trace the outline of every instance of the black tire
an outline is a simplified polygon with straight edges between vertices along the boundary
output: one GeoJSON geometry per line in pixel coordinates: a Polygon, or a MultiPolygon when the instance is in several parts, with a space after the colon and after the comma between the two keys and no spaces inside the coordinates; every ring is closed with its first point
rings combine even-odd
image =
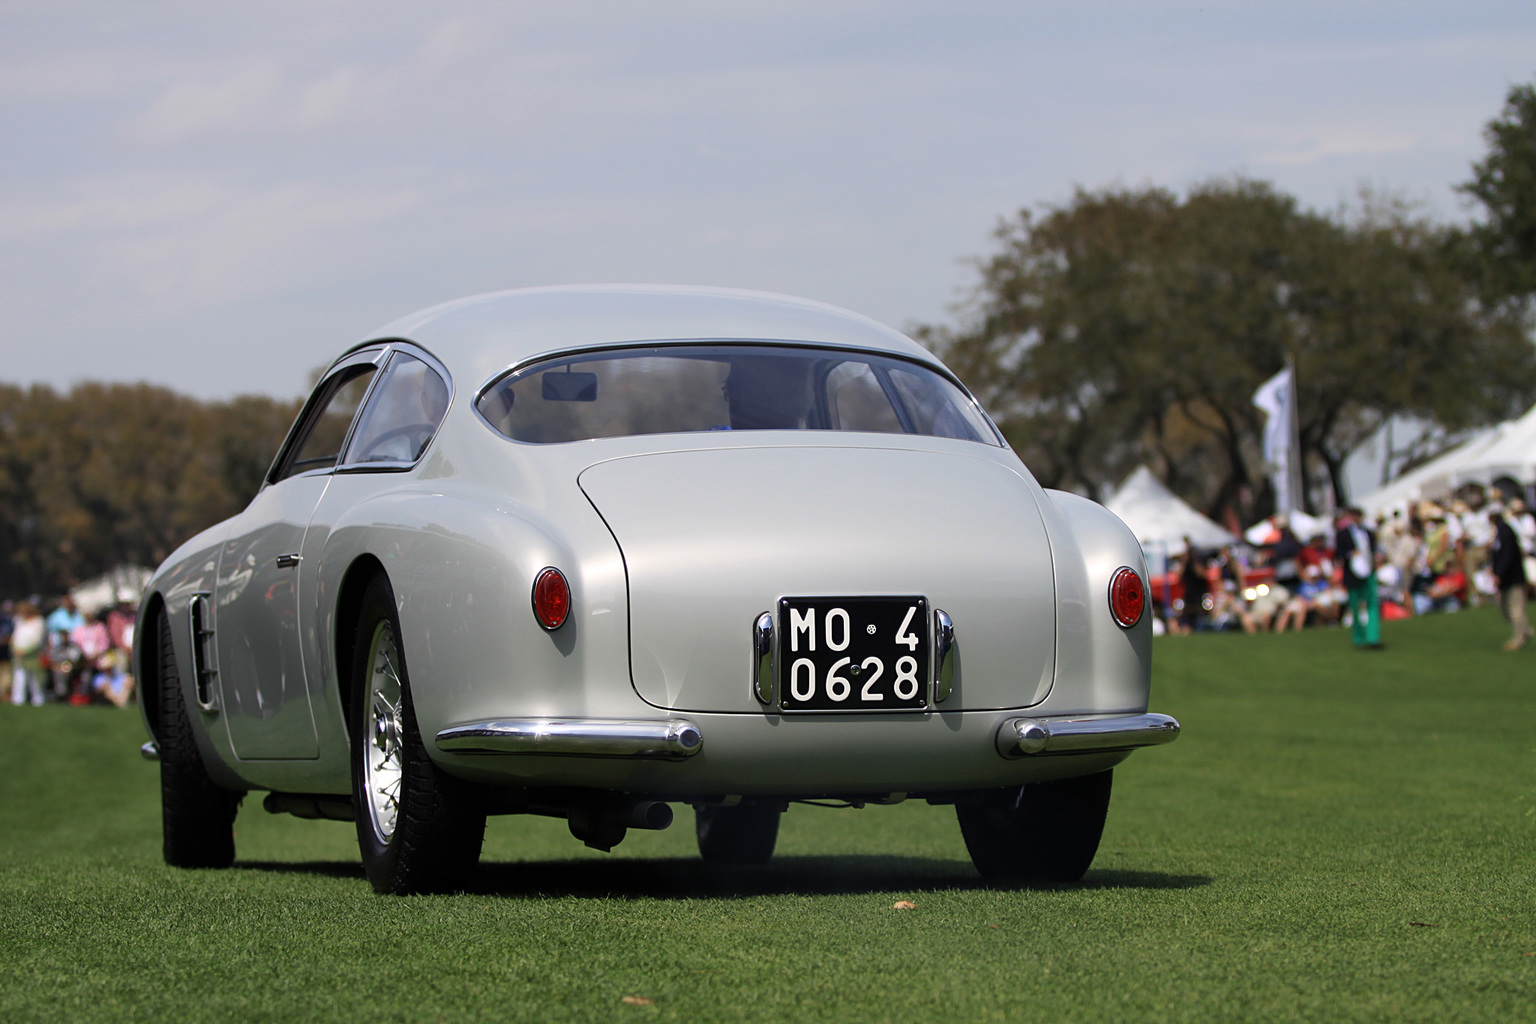
{"type": "Polygon", "coordinates": [[[363,597],[353,647],[350,729],[352,743],[353,795],[360,852],[365,871],[377,893],[403,895],[463,890],[473,877],[482,847],[486,816],[484,804],[472,786],[445,773],[430,759],[418,728],[392,589],[383,574],[372,579],[363,597]],[[394,657],[388,659],[399,681],[398,710],[387,720],[389,738],[375,741],[372,677],[376,651],[376,644],[393,644],[394,657]],[[369,788],[369,768],[364,759],[378,755],[380,764],[398,763],[398,784],[393,787],[394,807],[379,806],[369,788]]]}
{"type": "Polygon", "coordinates": [[[696,832],[700,854],[706,863],[724,865],[758,865],[767,863],[773,855],[782,813],[777,804],[744,804],[728,807],[713,807],[703,806],[696,808],[696,832]]]}
{"type": "Polygon", "coordinates": [[[172,642],[172,633],[168,617],[162,612],[158,618],[155,655],[158,672],[156,735],[160,766],[163,828],[163,853],[166,864],[184,868],[223,868],[232,865],[235,856],[233,824],[244,793],[224,789],[213,782],[201,760],[185,701],[172,642]]]}
{"type": "Polygon", "coordinates": [[[957,816],[965,842],[976,869],[988,880],[1007,882],[1075,882],[1082,878],[1094,859],[1102,834],[1111,794],[1112,770],[1092,775],[977,794],[956,803],[957,816]]]}

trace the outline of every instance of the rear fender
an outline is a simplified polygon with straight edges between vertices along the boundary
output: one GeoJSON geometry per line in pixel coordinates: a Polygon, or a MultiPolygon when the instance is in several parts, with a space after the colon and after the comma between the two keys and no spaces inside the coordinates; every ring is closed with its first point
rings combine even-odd
{"type": "Polygon", "coordinates": [[[423,736],[468,720],[509,717],[608,717],[646,713],[629,682],[627,604],[623,563],[611,534],[586,502],[573,503],[558,528],[501,495],[496,500],[399,492],[358,504],[333,526],[326,541],[319,585],[320,600],[319,615],[328,722],[333,731],[345,732],[345,710],[340,677],[350,659],[352,627],[345,597],[367,567],[385,573],[394,592],[417,717],[423,736]],[[572,615],[560,629],[546,632],[535,620],[531,605],[533,579],[546,565],[561,569],[572,590],[572,615]]]}
{"type": "Polygon", "coordinates": [[[1053,538],[1058,599],[1056,681],[1043,714],[1146,712],[1149,699],[1152,634],[1150,602],[1139,621],[1130,628],[1121,627],[1112,616],[1109,604],[1110,582],[1117,568],[1130,567],[1148,584],[1144,558],[1138,541],[1123,521],[1101,505],[1072,493],[1050,490],[1041,508],[1053,538]]]}

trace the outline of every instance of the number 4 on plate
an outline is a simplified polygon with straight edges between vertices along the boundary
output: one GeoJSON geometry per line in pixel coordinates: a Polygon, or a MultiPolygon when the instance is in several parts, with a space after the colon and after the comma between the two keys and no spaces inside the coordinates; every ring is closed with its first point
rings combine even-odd
{"type": "Polygon", "coordinates": [[[920,641],[918,636],[910,632],[909,628],[918,609],[916,605],[909,607],[895,636],[895,642],[907,646],[910,651],[915,651],[919,645],[920,641]]]}

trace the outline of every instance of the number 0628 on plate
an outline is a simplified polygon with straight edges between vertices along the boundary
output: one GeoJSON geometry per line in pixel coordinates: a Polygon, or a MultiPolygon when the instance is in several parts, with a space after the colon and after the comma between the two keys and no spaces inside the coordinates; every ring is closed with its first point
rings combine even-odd
{"type": "Polygon", "coordinates": [[[778,602],[778,684],[780,710],[787,712],[856,712],[924,710],[928,705],[931,622],[926,598],[912,596],[839,598],[785,597],[778,602]]]}

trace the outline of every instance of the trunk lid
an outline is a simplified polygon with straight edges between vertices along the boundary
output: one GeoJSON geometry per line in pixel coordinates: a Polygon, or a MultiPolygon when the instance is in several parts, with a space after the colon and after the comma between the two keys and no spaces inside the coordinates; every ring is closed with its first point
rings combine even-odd
{"type": "Polygon", "coordinates": [[[660,708],[704,712],[762,712],[753,695],[752,626],[762,612],[777,613],[779,597],[917,595],[952,616],[956,637],[957,684],[941,710],[1008,708],[1035,705],[1049,692],[1055,660],[1055,595],[1051,548],[1031,486],[1018,472],[992,458],[911,449],[786,446],[675,451],[623,458],[591,466],[579,475],[579,484],[613,533],[623,555],[629,589],[631,677],[639,696],[660,708]]]}

